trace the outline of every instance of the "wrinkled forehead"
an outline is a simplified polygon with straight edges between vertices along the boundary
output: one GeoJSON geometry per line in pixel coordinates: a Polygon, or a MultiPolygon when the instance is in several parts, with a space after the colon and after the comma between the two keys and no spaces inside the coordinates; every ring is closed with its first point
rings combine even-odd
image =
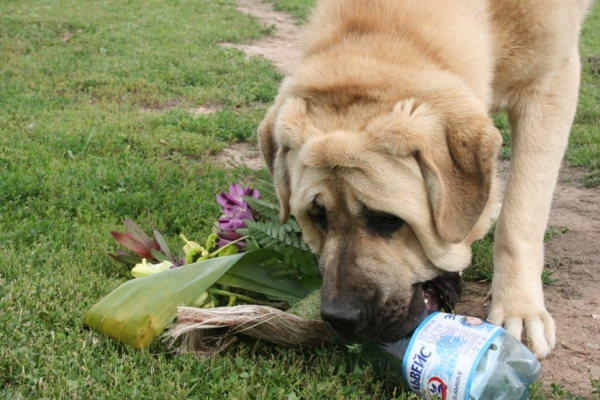
{"type": "Polygon", "coordinates": [[[287,161],[294,165],[289,165],[291,190],[292,194],[290,204],[292,213],[296,214],[311,208],[315,199],[327,209],[343,209],[357,216],[367,210],[391,213],[407,221],[426,217],[428,200],[425,183],[418,165],[414,157],[394,157],[364,149],[358,154],[346,155],[353,158],[354,164],[346,166],[327,165],[327,159],[315,164],[314,160],[315,154],[311,154],[310,149],[303,148],[299,151],[292,151],[287,161]]]}

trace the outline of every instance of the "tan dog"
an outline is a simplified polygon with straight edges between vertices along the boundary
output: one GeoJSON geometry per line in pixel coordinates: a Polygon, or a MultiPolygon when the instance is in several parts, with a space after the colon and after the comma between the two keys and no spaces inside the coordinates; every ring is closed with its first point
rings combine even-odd
{"type": "Polygon", "coordinates": [[[555,343],[555,324],[544,305],[541,277],[543,265],[543,238],[556,179],[576,107],[579,82],[578,34],[590,0],[403,0],[321,0],[306,27],[302,60],[295,73],[284,81],[275,102],[259,128],[260,145],[275,182],[281,204],[281,221],[294,213],[312,250],[320,256],[320,268],[325,281],[322,290],[322,317],[341,336],[360,335],[387,343],[409,334],[432,309],[453,307],[460,291],[458,273],[470,264],[472,243],[486,233],[496,201],[495,163],[501,137],[487,113],[493,110],[507,110],[512,128],[513,145],[509,179],[497,226],[489,318],[520,339],[524,329],[527,343],[540,359],[548,355],[555,343]]]}

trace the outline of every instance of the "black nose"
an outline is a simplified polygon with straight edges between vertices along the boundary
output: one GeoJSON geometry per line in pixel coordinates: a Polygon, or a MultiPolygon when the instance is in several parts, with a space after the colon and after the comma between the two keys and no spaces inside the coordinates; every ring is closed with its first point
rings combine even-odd
{"type": "Polygon", "coordinates": [[[337,301],[334,303],[326,301],[322,301],[321,310],[321,317],[335,332],[343,336],[349,336],[355,333],[356,328],[359,323],[361,316],[361,312],[360,308],[355,306],[351,303],[342,301],[337,301]]]}

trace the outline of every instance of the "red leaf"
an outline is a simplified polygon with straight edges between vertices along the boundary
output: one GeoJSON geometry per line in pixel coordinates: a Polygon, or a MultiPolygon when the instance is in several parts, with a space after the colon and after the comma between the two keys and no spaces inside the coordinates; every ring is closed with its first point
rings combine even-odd
{"type": "Polygon", "coordinates": [[[124,246],[133,251],[141,257],[151,259],[154,257],[151,254],[150,250],[137,240],[130,237],[126,234],[120,232],[112,231],[111,233],[115,240],[124,246]]]}
{"type": "Polygon", "coordinates": [[[142,243],[145,247],[149,248],[149,249],[153,247],[153,240],[137,225],[133,221],[129,219],[124,219],[124,223],[136,240],[142,243]]]}

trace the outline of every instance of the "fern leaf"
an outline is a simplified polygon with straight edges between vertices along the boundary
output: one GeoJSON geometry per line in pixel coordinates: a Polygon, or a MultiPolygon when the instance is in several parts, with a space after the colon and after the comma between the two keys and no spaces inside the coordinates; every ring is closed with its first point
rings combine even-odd
{"type": "Polygon", "coordinates": [[[278,221],[279,215],[279,203],[274,203],[260,199],[251,198],[246,196],[244,198],[253,209],[257,211],[260,215],[262,219],[267,219],[271,221],[278,221]]]}
{"type": "Polygon", "coordinates": [[[277,195],[276,190],[269,175],[263,179],[259,179],[255,182],[254,186],[261,194],[262,199],[269,202],[278,203],[278,199],[277,195]]]}

